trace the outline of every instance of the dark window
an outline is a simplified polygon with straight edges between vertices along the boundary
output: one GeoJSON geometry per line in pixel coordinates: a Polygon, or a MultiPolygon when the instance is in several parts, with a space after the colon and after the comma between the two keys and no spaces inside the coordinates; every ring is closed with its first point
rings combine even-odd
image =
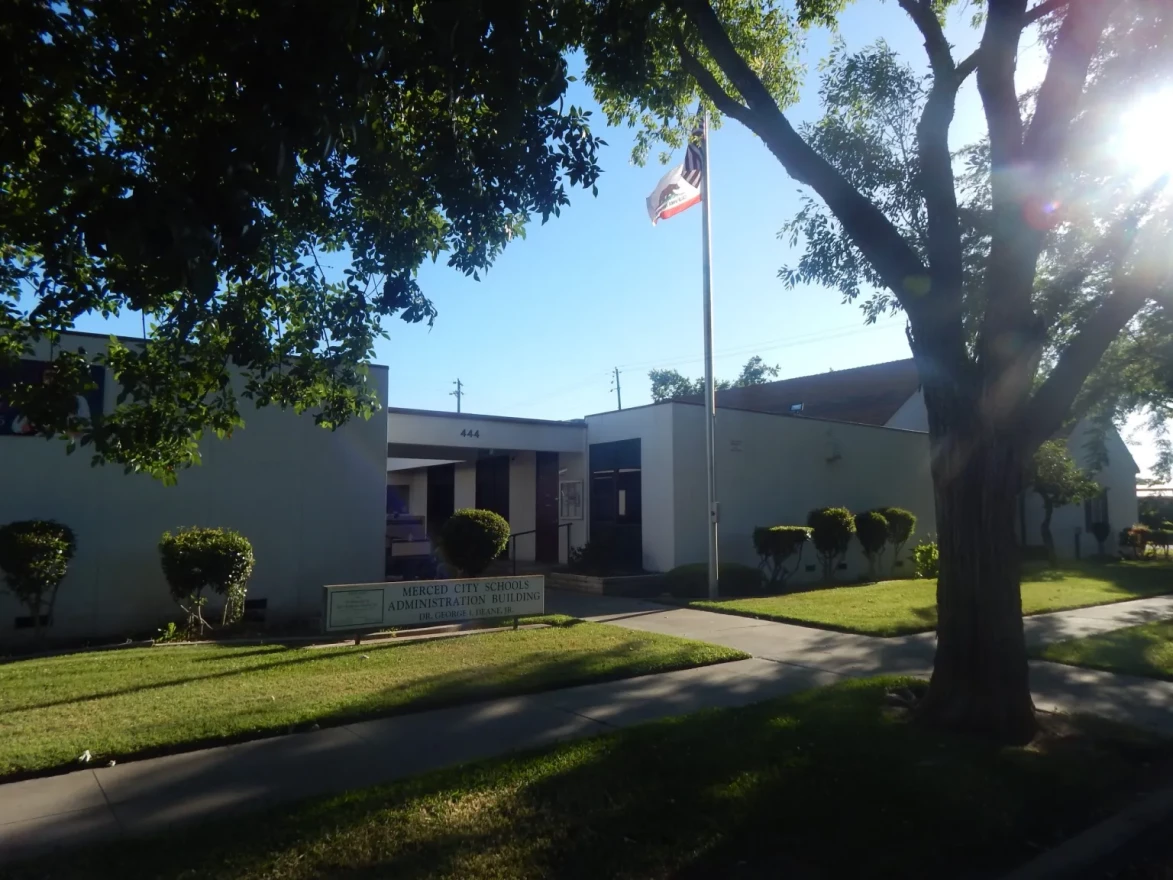
{"type": "Polygon", "coordinates": [[[1085,529],[1090,532],[1094,524],[1100,522],[1109,523],[1107,491],[1105,488],[1099,495],[1084,502],[1085,514],[1085,529]]]}
{"type": "Polygon", "coordinates": [[[386,505],[386,513],[390,515],[402,515],[407,514],[409,510],[410,486],[404,485],[389,485],[387,486],[386,505]]]}

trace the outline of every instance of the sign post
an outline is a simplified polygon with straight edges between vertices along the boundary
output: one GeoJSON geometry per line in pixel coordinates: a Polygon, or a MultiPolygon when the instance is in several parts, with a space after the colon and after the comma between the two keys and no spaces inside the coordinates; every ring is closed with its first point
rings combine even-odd
{"type": "Polygon", "coordinates": [[[447,624],[498,618],[514,618],[514,629],[519,617],[545,613],[545,585],[543,575],[332,585],[323,586],[323,632],[370,632],[389,627],[447,624]]]}

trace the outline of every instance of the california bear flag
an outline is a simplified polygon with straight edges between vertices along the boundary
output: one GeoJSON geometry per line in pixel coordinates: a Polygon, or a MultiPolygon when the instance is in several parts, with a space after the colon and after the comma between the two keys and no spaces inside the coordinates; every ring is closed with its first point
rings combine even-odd
{"type": "Polygon", "coordinates": [[[654,226],[660,219],[669,218],[701,202],[701,192],[699,188],[701,182],[703,155],[700,147],[697,142],[702,135],[699,129],[694,135],[687,148],[684,163],[664,175],[646,201],[649,216],[654,226]]]}

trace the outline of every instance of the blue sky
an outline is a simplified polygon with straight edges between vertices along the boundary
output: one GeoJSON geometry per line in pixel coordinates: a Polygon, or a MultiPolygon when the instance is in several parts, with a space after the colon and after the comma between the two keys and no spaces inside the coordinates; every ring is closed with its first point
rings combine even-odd
{"type": "MultiPolygon", "coordinates": [[[[691,376],[702,375],[700,208],[651,226],[643,202],[665,169],[654,160],[642,168],[631,164],[632,131],[608,127],[583,82],[572,84],[567,100],[595,110],[595,127],[609,143],[602,151],[598,197],[573,190],[570,206],[544,226],[535,223],[478,283],[439,263],[421,268],[420,283],[440,312],[433,327],[388,321],[389,339],[379,342],[376,361],[390,366],[392,406],[455,410],[454,380],[463,380],[465,412],[561,419],[612,409],[617,405],[610,371],[619,366],[624,408],[650,402],[648,369],[672,366],[691,376]]],[[[776,233],[798,208],[800,189],[763,145],[740,124],[730,121],[710,136],[716,375],[733,378],[751,355],[759,354],[787,377],[863,365],[910,356],[900,315],[867,327],[857,306],[841,304],[836,292],[816,287],[786,288],[777,277],[778,269],[799,257],[776,233]]],[[[883,38],[917,69],[928,69],[919,33],[895,3],[851,4],[840,21],[840,34],[852,50],[883,38]]],[[[832,34],[813,31],[804,56],[809,71],[800,102],[787,113],[796,124],[819,116],[817,63],[829,50],[832,34]]],[[[975,141],[985,130],[972,76],[961,94],[951,137],[954,148],[975,141]]],[[[946,29],[958,58],[968,55],[979,39],[962,9],[946,29]]],[[[1040,52],[1028,47],[1019,62],[1019,89],[1035,83],[1043,71],[1040,52]]],[[[106,323],[90,317],[80,329],[139,333],[137,319],[106,323]]]]}

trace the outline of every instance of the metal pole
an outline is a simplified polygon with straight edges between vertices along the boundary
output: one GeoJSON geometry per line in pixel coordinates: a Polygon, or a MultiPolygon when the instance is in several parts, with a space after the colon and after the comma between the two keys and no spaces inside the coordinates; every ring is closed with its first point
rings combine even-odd
{"type": "Polygon", "coordinates": [[[704,335],[706,449],[708,517],[708,595],[712,600],[718,597],[718,509],[715,460],[716,448],[716,406],[713,367],[713,327],[710,214],[710,181],[709,116],[705,108],[702,125],[702,252],[704,335]]]}

